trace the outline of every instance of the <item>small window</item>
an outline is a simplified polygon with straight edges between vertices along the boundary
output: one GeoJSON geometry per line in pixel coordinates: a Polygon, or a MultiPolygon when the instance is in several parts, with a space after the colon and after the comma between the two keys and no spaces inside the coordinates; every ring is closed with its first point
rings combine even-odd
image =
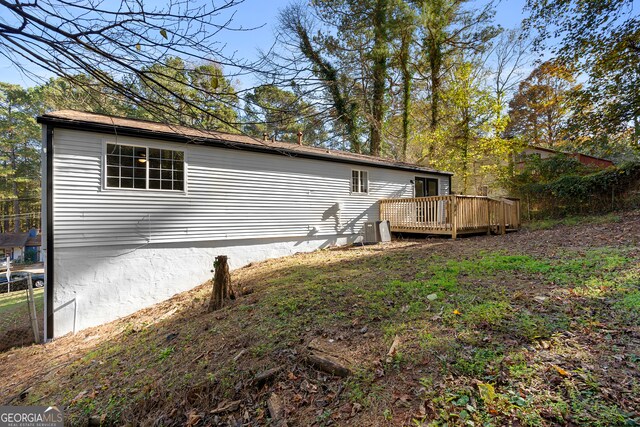
{"type": "Polygon", "coordinates": [[[352,170],[351,185],[351,193],[368,193],[368,172],[360,170],[352,170]]]}
{"type": "Polygon", "coordinates": [[[167,150],[143,147],[107,144],[106,163],[106,188],[144,189],[184,191],[184,153],[180,151],[167,150]]]}

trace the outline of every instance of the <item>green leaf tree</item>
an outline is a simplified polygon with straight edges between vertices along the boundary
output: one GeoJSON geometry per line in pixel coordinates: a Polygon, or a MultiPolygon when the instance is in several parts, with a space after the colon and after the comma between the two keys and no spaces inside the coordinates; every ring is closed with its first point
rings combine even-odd
{"type": "Polygon", "coordinates": [[[517,136],[522,137],[527,143],[553,148],[567,143],[566,128],[570,112],[570,105],[569,98],[572,92],[579,89],[574,75],[570,69],[554,61],[547,61],[539,66],[519,85],[518,90],[511,102],[509,111],[510,121],[506,129],[506,136],[512,138],[517,136]]]}
{"type": "Polygon", "coordinates": [[[392,0],[316,0],[311,3],[312,14],[303,4],[290,5],[281,12],[280,19],[279,41],[284,46],[293,50],[293,57],[272,66],[286,74],[280,78],[289,85],[292,81],[306,86],[305,93],[322,91],[330,105],[330,113],[338,124],[337,133],[343,133],[351,150],[357,152],[367,151],[374,156],[381,155],[384,123],[389,101],[387,97],[389,70],[392,9],[392,0]]]}
{"type": "Polygon", "coordinates": [[[161,119],[166,122],[210,130],[237,132],[239,99],[232,83],[226,79],[219,65],[211,63],[189,67],[180,57],[169,57],[164,62],[154,64],[144,69],[143,76],[135,79],[129,84],[136,97],[147,99],[156,105],[153,109],[148,109],[145,104],[137,103],[135,99],[129,101],[130,117],[153,120],[161,119]]]}
{"type": "Polygon", "coordinates": [[[273,85],[265,85],[254,88],[245,98],[246,103],[244,109],[245,133],[258,137],[264,134],[277,140],[291,142],[297,142],[298,132],[303,133],[303,143],[309,145],[322,145],[326,142],[327,136],[322,122],[315,108],[302,100],[295,93],[281,89],[273,85]]]}
{"type": "Polygon", "coordinates": [[[17,232],[24,231],[30,227],[39,227],[40,164],[40,127],[35,120],[38,105],[34,91],[30,89],[24,89],[19,86],[0,82],[0,188],[2,224],[2,232],[17,232]]]}
{"type": "Polygon", "coordinates": [[[558,62],[574,68],[585,75],[586,83],[578,95],[576,106],[581,109],[574,131],[582,130],[583,148],[591,144],[606,144],[610,134],[615,134],[618,140],[624,133],[631,144],[637,148],[640,141],[640,18],[637,5],[633,0],[555,0],[551,1],[527,0],[530,17],[526,22],[528,29],[537,34],[536,47],[541,51],[550,47],[558,62]]]}

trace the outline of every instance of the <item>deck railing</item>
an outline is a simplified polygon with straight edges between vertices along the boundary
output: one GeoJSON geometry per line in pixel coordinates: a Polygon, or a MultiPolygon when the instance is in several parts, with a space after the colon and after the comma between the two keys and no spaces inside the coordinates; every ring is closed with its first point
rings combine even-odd
{"type": "Polygon", "coordinates": [[[451,235],[455,239],[458,234],[486,232],[504,233],[508,230],[518,229],[520,225],[520,203],[518,199],[494,198],[479,196],[447,195],[415,198],[393,199],[386,199],[380,200],[380,219],[389,221],[392,232],[404,232],[451,235]]]}

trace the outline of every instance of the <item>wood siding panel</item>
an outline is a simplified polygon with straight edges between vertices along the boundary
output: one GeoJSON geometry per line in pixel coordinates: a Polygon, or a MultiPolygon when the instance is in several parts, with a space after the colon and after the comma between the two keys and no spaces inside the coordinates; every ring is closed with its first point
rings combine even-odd
{"type": "MultiPolygon", "coordinates": [[[[412,197],[415,173],[372,167],[363,167],[331,162],[248,152],[235,149],[221,149],[191,145],[171,144],[151,140],[117,137],[90,132],[54,129],[54,172],[55,245],[64,247],[127,244],[138,245],[157,243],[241,239],[246,238],[301,237],[359,233],[365,221],[379,219],[377,200],[384,198],[412,197]],[[102,188],[103,145],[105,141],[126,144],[151,146],[184,151],[187,168],[187,191],[183,193],[147,190],[116,190],[102,188]],[[369,174],[369,194],[350,194],[351,169],[367,170],[369,174]]],[[[448,176],[424,175],[439,178],[441,193],[448,193],[448,176]]]]}

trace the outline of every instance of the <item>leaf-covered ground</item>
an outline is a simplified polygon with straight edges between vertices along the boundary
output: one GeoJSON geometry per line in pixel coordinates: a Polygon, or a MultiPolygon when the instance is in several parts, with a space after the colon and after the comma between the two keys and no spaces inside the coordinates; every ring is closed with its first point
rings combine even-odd
{"type": "Polygon", "coordinates": [[[205,310],[209,284],[119,321],[46,344],[0,354],[1,403],[63,405],[72,424],[85,425],[90,418],[105,425],[349,425],[358,426],[451,425],[638,425],[640,418],[640,211],[597,221],[583,221],[573,225],[551,224],[503,236],[478,236],[452,241],[440,238],[397,241],[389,245],[332,249],[268,261],[234,271],[234,283],[244,294],[225,309],[209,314],[205,310]],[[354,374],[346,378],[333,377],[307,364],[308,344],[315,339],[327,343],[349,361],[354,374]],[[266,401],[275,393],[284,405],[283,420],[271,421],[266,401]],[[258,383],[254,376],[271,368],[279,369],[273,377],[258,383]],[[399,342],[397,352],[388,358],[389,348],[396,337],[399,342]]]}

